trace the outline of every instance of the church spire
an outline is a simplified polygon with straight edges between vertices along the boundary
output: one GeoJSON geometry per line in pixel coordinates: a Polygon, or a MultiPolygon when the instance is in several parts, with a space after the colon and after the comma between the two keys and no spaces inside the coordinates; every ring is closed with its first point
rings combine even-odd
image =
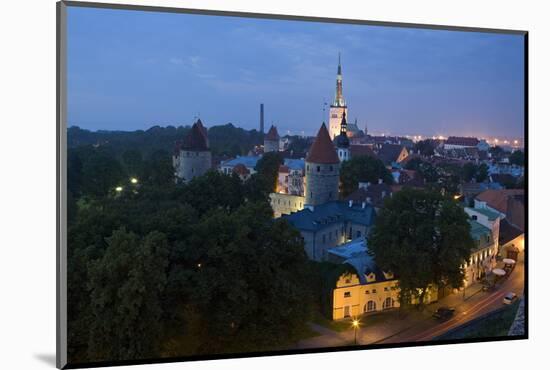
{"type": "Polygon", "coordinates": [[[332,105],[332,106],[337,107],[345,107],[346,105],[343,95],[342,88],[342,80],[341,61],[341,57],[339,52],[338,57],[338,67],[337,71],[336,88],[336,92],[334,101],[332,105]]]}
{"type": "Polygon", "coordinates": [[[344,111],[342,118],[340,132],[342,134],[346,134],[347,130],[347,123],[346,118],[346,114],[344,111]]]}

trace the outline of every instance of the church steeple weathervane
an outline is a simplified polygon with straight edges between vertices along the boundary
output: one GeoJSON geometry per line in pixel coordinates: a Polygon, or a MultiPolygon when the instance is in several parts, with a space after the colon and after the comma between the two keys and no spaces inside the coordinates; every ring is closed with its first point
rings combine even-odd
{"type": "Polygon", "coordinates": [[[341,128],[342,117],[345,112],[347,115],[347,107],[346,102],[343,95],[343,90],[342,83],[343,81],[342,74],[341,55],[342,54],[338,53],[338,63],[336,81],[336,87],[335,96],[333,101],[330,106],[329,119],[329,132],[330,136],[333,140],[340,134],[341,128]]]}
{"type": "Polygon", "coordinates": [[[346,105],[343,95],[342,86],[342,76],[341,59],[340,52],[338,55],[338,67],[337,72],[336,87],[336,91],[335,98],[333,104],[333,106],[338,107],[345,107],[346,105]]]}

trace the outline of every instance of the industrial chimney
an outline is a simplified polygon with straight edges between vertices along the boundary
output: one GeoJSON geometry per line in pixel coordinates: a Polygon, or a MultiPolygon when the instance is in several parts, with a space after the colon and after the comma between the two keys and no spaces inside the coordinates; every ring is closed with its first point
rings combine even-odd
{"type": "Polygon", "coordinates": [[[260,131],[263,135],[264,131],[264,105],[262,102],[260,105],[260,131]]]}

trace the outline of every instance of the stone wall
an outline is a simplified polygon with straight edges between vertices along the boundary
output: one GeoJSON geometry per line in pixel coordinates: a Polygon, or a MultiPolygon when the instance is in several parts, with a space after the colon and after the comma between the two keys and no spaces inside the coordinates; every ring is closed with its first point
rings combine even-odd
{"type": "Polygon", "coordinates": [[[339,176],[339,164],[322,164],[306,162],[306,185],[305,204],[314,206],[331,201],[338,200],[339,176]]]}
{"type": "Polygon", "coordinates": [[[181,181],[188,182],[192,179],[197,176],[201,176],[211,168],[211,153],[208,151],[181,151],[179,156],[178,165],[179,165],[176,169],[176,175],[181,181]]]}

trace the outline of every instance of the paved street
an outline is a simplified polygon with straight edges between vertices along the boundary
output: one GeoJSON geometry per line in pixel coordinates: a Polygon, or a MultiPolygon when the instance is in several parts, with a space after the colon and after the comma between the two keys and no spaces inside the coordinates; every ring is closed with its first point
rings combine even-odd
{"type": "MultiPolygon", "coordinates": [[[[509,292],[515,292],[519,296],[523,295],[524,279],[524,263],[518,263],[511,275],[493,292],[482,292],[480,284],[476,284],[466,290],[466,300],[463,299],[463,293],[452,294],[442,299],[437,303],[428,305],[424,311],[408,313],[406,317],[399,317],[399,311],[387,312],[362,318],[361,327],[357,332],[357,340],[359,344],[416,342],[430,340],[447,332],[452,329],[493,310],[502,307],[502,297],[509,292]],[[456,311],[453,318],[444,322],[439,322],[431,317],[432,313],[440,306],[447,306],[454,307],[456,311]]],[[[301,341],[297,344],[297,348],[315,348],[337,346],[354,345],[354,332],[350,324],[350,330],[342,332],[337,332],[312,323],[312,328],[322,335],[301,341]]]]}

